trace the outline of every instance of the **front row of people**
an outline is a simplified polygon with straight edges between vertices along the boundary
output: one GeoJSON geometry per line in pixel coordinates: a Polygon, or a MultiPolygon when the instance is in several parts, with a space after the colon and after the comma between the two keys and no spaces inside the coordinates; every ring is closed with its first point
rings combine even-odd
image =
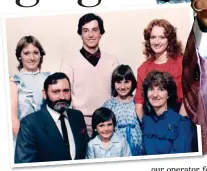
{"type": "Polygon", "coordinates": [[[63,73],[55,73],[51,75],[45,80],[44,85],[43,96],[45,100],[45,104],[42,109],[27,116],[22,119],[16,142],[15,155],[15,163],[37,162],[82,159],[113,157],[135,156],[140,155],[163,154],[191,152],[193,136],[195,132],[192,127],[191,122],[188,117],[184,117],[174,111],[176,107],[177,91],[176,85],[171,76],[166,72],[153,71],[148,74],[143,83],[143,96],[145,100],[145,114],[140,121],[136,115],[132,92],[134,91],[136,83],[133,73],[130,67],[126,65],[120,65],[114,71],[112,77],[112,98],[105,102],[104,105],[95,111],[92,116],[92,123],[93,133],[92,138],[89,142],[89,137],[87,131],[83,115],[80,111],[70,108],[71,98],[71,88],[69,78],[63,73]]]}

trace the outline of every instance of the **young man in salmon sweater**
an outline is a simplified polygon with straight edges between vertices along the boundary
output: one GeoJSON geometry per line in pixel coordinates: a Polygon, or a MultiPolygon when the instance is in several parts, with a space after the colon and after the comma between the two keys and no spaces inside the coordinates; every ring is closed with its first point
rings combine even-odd
{"type": "Polygon", "coordinates": [[[77,32],[80,36],[82,40],[82,48],[71,53],[69,58],[63,60],[61,66],[61,71],[67,74],[71,81],[72,91],[72,107],[82,111],[86,122],[89,135],[93,134],[92,133],[91,122],[91,116],[94,111],[98,108],[102,106],[104,102],[110,98],[111,92],[111,76],[113,71],[119,63],[115,57],[101,50],[99,46],[99,42],[101,38],[105,32],[103,21],[100,17],[92,13],[88,13],[83,16],[79,19],[78,28],[77,32]]]}

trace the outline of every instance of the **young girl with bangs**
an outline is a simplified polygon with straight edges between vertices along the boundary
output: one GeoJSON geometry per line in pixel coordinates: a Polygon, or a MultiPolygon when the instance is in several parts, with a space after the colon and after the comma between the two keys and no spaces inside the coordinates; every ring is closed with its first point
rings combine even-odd
{"type": "Polygon", "coordinates": [[[130,147],[130,149],[132,156],[142,155],[143,153],[142,140],[142,134],[138,120],[135,110],[135,105],[134,101],[133,92],[135,90],[136,86],[136,80],[132,70],[128,65],[120,65],[114,70],[112,74],[111,85],[111,92],[112,96],[109,100],[105,102],[103,106],[110,109],[114,112],[117,122],[117,124],[115,128],[115,132],[120,136],[124,137],[127,141],[130,147]]]}

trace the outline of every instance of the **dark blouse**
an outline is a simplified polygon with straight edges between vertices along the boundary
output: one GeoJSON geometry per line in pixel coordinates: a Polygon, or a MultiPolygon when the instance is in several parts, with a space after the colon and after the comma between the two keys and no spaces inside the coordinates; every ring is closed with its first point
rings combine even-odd
{"type": "Polygon", "coordinates": [[[159,116],[155,115],[145,115],[143,118],[142,123],[144,147],[145,151],[147,155],[159,154],[180,153],[191,152],[191,146],[192,138],[193,134],[191,126],[191,122],[188,117],[183,117],[179,114],[171,109],[167,111],[163,112],[163,114],[159,116]]]}

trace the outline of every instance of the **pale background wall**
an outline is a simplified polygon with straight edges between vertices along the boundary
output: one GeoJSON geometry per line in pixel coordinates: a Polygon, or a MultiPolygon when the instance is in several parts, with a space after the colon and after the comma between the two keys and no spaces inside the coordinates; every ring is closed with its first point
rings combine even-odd
{"type": "MultiPolygon", "coordinates": [[[[143,31],[144,29],[152,19],[159,18],[163,18],[169,20],[177,29],[178,39],[182,41],[184,48],[192,25],[192,12],[189,5],[173,8],[160,8],[132,10],[116,11],[96,13],[103,18],[106,32],[102,37],[100,44],[100,49],[108,52],[116,56],[120,62],[131,66],[136,75],[137,67],[141,65],[145,58],[142,52],[144,48],[143,45],[143,31]]],[[[86,13],[80,14],[74,14],[54,15],[42,16],[38,16],[19,18],[7,18],[6,21],[7,49],[8,57],[9,73],[10,75],[17,72],[17,65],[18,63],[16,59],[15,52],[16,45],[20,38],[26,35],[32,35],[39,39],[46,52],[46,56],[44,56],[44,60],[42,68],[43,71],[50,71],[54,72],[60,70],[60,63],[63,58],[70,58],[72,55],[72,51],[81,49],[82,41],[80,37],[77,33],[77,27],[79,18],[86,13]]]]}

